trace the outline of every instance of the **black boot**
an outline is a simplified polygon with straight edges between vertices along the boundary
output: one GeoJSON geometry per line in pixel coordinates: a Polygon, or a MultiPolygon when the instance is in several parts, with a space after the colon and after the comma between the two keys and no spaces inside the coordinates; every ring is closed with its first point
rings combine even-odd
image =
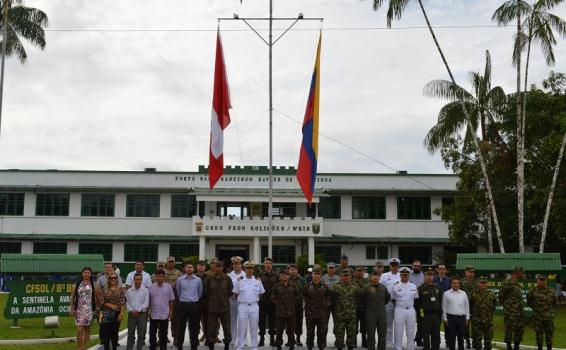
{"type": "Polygon", "coordinates": [[[228,343],[226,344],[224,344],[224,350],[229,350],[230,348],[230,344],[228,343]]]}
{"type": "Polygon", "coordinates": [[[319,350],[324,350],[324,347],[319,347],[319,350]]]}
{"type": "Polygon", "coordinates": [[[513,350],[513,348],[511,342],[507,342],[506,345],[506,349],[509,350],[513,350]]]}
{"type": "Polygon", "coordinates": [[[208,344],[208,346],[209,350],[214,350],[214,343],[210,344],[208,344]]]}
{"type": "Polygon", "coordinates": [[[277,345],[277,350],[282,350],[282,346],[281,345],[277,345]]]}
{"type": "Polygon", "coordinates": [[[353,347],[348,346],[348,350],[352,350],[355,348],[353,347]]]}
{"type": "Polygon", "coordinates": [[[552,350],[552,345],[547,345],[547,350],[552,350]]]}
{"type": "Polygon", "coordinates": [[[296,340],[295,345],[299,346],[303,346],[303,344],[302,344],[300,339],[300,335],[296,335],[296,340]]]}
{"type": "Polygon", "coordinates": [[[270,335],[270,346],[275,346],[275,337],[274,335],[270,335]]]}
{"type": "Polygon", "coordinates": [[[289,345],[289,350],[294,350],[294,343],[293,345],[289,345]]]}
{"type": "Polygon", "coordinates": [[[264,335],[262,334],[261,333],[260,338],[258,345],[260,347],[264,346],[265,338],[264,340],[264,335]]]}
{"type": "Polygon", "coordinates": [[[307,350],[312,350],[314,348],[311,347],[307,347],[307,350]]]}
{"type": "Polygon", "coordinates": [[[366,333],[362,333],[362,346],[363,348],[367,348],[367,340],[366,333]]]}
{"type": "Polygon", "coordinates": [[[539,350],[543,350],[543,345],[541,344],[537,344],[537,349],[539,350]]]}
{"type": "Polygon", "coordinates": [[[471,343],[469,338],[467,339],[466,340],[466,349],[471,349],[471,343]]]}
{"type": "Polygon", "coordinates": [[[514,345],[514,350],[519,350],[520,348],[520,344],[519,342],[515,342],[514,345]]]}

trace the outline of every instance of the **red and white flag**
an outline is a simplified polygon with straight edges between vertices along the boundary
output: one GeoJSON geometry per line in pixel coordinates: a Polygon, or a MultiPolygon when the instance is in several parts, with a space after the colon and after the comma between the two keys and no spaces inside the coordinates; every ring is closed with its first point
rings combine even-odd
{"type": "Polygon", "coordinates": [[[221,39],[219,30],[217,36],[213,94],[210,139],[209,164],[209,185],[211,190],[223,174],[223,131],[229,125],[230,121],[229,109],[231,108],[230,97],[221,39]]]}

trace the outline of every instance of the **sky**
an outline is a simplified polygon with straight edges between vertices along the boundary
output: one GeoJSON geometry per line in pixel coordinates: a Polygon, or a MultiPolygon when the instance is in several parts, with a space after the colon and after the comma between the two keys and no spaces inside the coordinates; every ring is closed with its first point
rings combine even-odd
{"type": "MultiPolygon", "coordinates": [[[[148,166],[163,171],[193,171],[208,163],[208,154],[216,30],[218,25],[222,35],[232,103],[231,124],[225,131],[224,159],[226,165],[267,165],[269,160],[268,47],[241,21],[217,21],[217,17],[267,17],[270,3],[263,0],[190,0],[150,1],[146,0],[25,0],[24,5],[42,9],[49,17],[46,48],[42,51],[24,42],[29,60],[22,66],[14,57],[7,60],[0,146],[0,169],[142,170],[148,166]]],[[[419,9],[415,6],[408,9],[401,20],[394,22],[392,30],[386,30],[386,10],[372,11],[372,0],[273,0],[275,17],[295,17],[301,12],[306,17],[324,17],[324,21],[299,21],[273,48],[273,165],[294,167],[298,161],[301,138],[301,128],[319,32],[322,27],[319,172],[358,172],[387,173],[404,169],[411,173],[447,173],[440,156],[430,154],[423,146],[423,138],[436,121],[439,109],[448,101],[423,96],[422,89],[427,82],[448,77],[419,9]]],[[[496,27],[490,17],[503,0],[424,0],[432,26],[491,26],[470,28],[437,28],[436,33],[459,85],[468,87],[468,71],[483,71],[486,50],[490,51],[492,62],[492,85],[501,85],[508,94],[514,91],[516,75],[511,63],[513,27],[496,27]]],[[[566,46],[563,38],[555,48],[556,66],[548,67],[536,45],[530,63],[530,82],[540,85],[550,70],[566,72],[566,46]]],[[[267,37],[267,22],[253,22],[262,36],[267,37]]],[[[553,12],[566,19],[566,4],[553,12]]],[[[278,21],[273,26],[278,29],[286,28],[291,22],[278,21]]]]}

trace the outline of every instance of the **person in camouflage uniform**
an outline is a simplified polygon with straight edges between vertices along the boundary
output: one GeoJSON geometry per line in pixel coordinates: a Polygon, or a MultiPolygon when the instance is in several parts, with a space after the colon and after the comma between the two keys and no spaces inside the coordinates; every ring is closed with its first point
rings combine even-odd
{"type": "Polygon", "coordinates": [[[326,284],[321,282],[322,272],[319,268],[314,268],[312,275],[312,281],[304,287],[305,314],[307,327],[307,338],[306,343],[308,350],[312,350],[314,343],[315,329],[316,327],[316,332],[317,344],[320,350],[321,350],[326,346],[326,342],[328,322],[328,308],[330,304],[330,291],[326,284]]]}
{"type": "Polygon", "coordinates": [[[524,273],[522,267],[514,267],[512,275],[503,282],[500,288],[498,297],[500,302],[503,306],[504,312],[504,320],[505,342],[507,346],[507,350],[519,350],[520,344],[523,335],[524,327],[523,302],[520,281],[523,277],[524,273]],[[511,345],[514,341],[514,347],[511,345]]]}
{"type": "Polygon", "coordinates": [[[546,341],[547,350],[551,350],[554,331],[554,321],[555,309],[557,305],[557,298],[555,293],[547,284],[546,275],[539,274],[537,277],[537,285],[530,290],[527,295],[527,303],[533,310],[533,327],[536,335],[537,349],[542,350],[543,346],[543,333],[546,341]]]}
{"type": "Polygon", "coordinates": [[[346,344],[349,350],[351,350],[356,346],[357,326],[357,322],[356,311],[360,296],[360,292],[356,285],[351,282],[351,271],[348,269],[343,269],[341,273],[342,277],[341,281],[333,286],[331,289],[331,294],[335,304],[336,322],[334,325],[334,333],[336,337],[336,346],[338,350],[341,350],[344,346],[344,336],[346,332],[346,344]]]}
{"type": "MultiPolygon", "coordinates": [[[[472,292],[476,287],[475,274],[475,270],[474,266],[466,266],[464,270],[464,278],[461,279],[461,289],[467,294],[469,299],[472,292]]],[[[468,322],[465,329],[465,334],[466,348],[469,349],[471,348],[470,336],[470,332],[471,322],[468,322]]],[[[474,315],[470,314],[470,318],[474,315]]]]}
{"type": "Polygon", "coordinates": [[[362,292],[361,301],[365,306],[367,334],[367,346],[368,350],[376,350],[376,345],[375,334],[377,328],[378,340],[377,345],[378,350],[385,350],[386,348],[387,323],[385,306],[391,298],[386,286],[380,283],[380,274],[378,271],[374,271],[369,283],[362,292]]]}
{"type": "Polygon", "coordinates": [[[434,271],[432,268],[428,268],[425,272],[425,281],[417,289],[419,294],[419,298],[414,300],[417,311],[422,316],[422,322],[421,335],[423,339],[423,350],[439,350],[440,344],[440,328],[442,313],[442,300],[443,292],[433,281],[434,275],[434,271]]]}
{"type": "Polygon", "coordinates": [[[273,287],[279,282],[279,276],[273,269],[273,260],[269,257],[264,258],[264,269],[259,273],[258,278],[261,280],[265,290],[265,293],[261,295],[259,305],[260,310],[259,319],[259,328],[260,340],[257,346],[264,346],[265,342],[266,326],[268,326],[270,338],[270,346],[275,346],[275,306],[271,299],[271,294],[273,287]]]}
{"type": "MultiPolygon", "coordinates": [[[[362,343],[362,347],[367,348],[366,325],[365,304],[361,302],[358,302],[356,312],[357,322],[359,325],[359,332],[361,333],[362,343]]],[[[368,284],[368,280],[364,278],[365,266],[357,266],[356,271],[354,277],[352,281],[360,291],[363,291],[368,284]]]]}
{"type": "Polygon", "coordinates": [[[489,350],[492,348],[493,330],[493,317],[496,305],[496,296],[494,293],[487,289],[488,283],[487,278],[483,276],[478,279],[477,289],[476,287],[470,294],[469,299],[471,319],[471,326],[473,346],[475,350],[482,350],[482,337],[483,339],[484,350],[489,350]]]}
{"type": "Polygon", "coordinates": [[[207,301],[206,309],[208,313],[207,321],[207,345],[212,350],[216,341],[218,329],[217,325],[219,320],[222,325],[224,336],[223,342],[226,350],[228,350],[231,340],[232,342],[230,308],[230,298],[233,293],[233,285],[232,280],[228,275],[224,274],[220,268],[223,263],[215,258],[210,258],[211,270],[205,277],[203,295],[207,294],[206,303],[207,301]]]}
{"type": "MultiPolygon", "coordinates": [[[[206,298],[206,294],[203,293],[203,296],[199,300],[199,310],[201,314],[201,322],[203,334],[199,341],[206,343],[207,335],[207,331],[208,329],[207,324],[208,314],[206,310],[207,304],[206,298]]],[[[204,286],[205,279],[207,274],[206,267],[206,261],[202,260],[199,260],[196,267],[196,276],[202,280],[204,286]]]]}
{"type": "MultiPolygon", "coordinates": [[[[173,289],[176,298],[173,306],[174,310],[178,310],[179,305],[178,302],[178,297],[176,291],[176,282],[178,278],[182,276],[181,271],[176,268],[176,262],[174,256],[169,256],[167,259],[165,271],[165,282],[171,285],[173,289]]],[[[176,340],[179,326],[178,317],[178,313],[174,312],[171,317],[171,333],[173,337],[173,342],[174,346],[177,346],[176,340]]]]}
{"type": "Polygon", "coordinates": [[[303,317],[304,313],[303,298],[303,292],[305,285],[305,281],[303,277],[298,274],[298,268],[296,264],[291,264],[289,270],[289,283],[293,285],[297,290],[298,298],[295,305],[295,326],[296,340],[295,344],[298,346],[304,346],[301,342],[300,338],[302,334],[303,326],[303,317]]]}
{"type": "Polygon", "coordinates": [[[280,282],[274,286],[271,297],[275,306],[276,326],[276,341],[277,349],[281,350],[283,342],[283,331],[286,330],[288,340],[289,350],[293,350],[295,342],[294,336],[295,332],[295,312],[297,300],[302,295],[297,295],[297,289],[289,283],[289,273],[287,269],[283,269],[280,273],[280,282]]]}

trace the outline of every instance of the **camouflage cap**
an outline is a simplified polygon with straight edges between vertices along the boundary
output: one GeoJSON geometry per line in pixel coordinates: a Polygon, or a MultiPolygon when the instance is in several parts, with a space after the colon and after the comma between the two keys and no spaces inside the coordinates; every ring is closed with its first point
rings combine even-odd
{"type": "Polygon", "coordinates": [[[328,264],[327,262],[327,268],[334,268],[336,267],[334,263],[333,262],[329,262],[328,264]]]}
{"type": "Polygon", "coordinates": [[[514,266],[513,268],[513,272],[520,272],[524,273],[524,268],[521,266],[514,266]]]}
{"type": "Polygon", "coordinates": [[[377,261],[375,264],[375,267],[384,267],[383,263],[381,261],[377,261]]]}
{"type": "Polygon", "coordinates": [[[537,280],[546,280],[547,278],[548,277],[544,274],[537,274],[536,277],[537,280]]]}
{"type": "Polygon", "coordinates": [[[157,263],[157,267],[161,266],[164,267],[165,266],[165,262],[161,261],[157,263]]]}
{"type": "Polygon", "coordinates": [[[243,264],[244,269],[245,268],[253,268],[255,267],[255,263],[251,260],[249,260],[247,261],[243,264]]]}
{"type": "Polygon", "coordinates": [[[289,275],[289,272],[287,268],[281,268],[280,273],[281,274],[289,275]]]}
{"type": "Polygon", "coordinates": [[[478,279],[478,282],[488,282],[488,280],[487,276],[482,275],[482,277],[481,275],[478,279]]]}
{"type": "Polygon", "coordinates": [[[209,259],[209,264],[216,264],[218,263],[218,259],[215,257],[213,257],[209,259]]]}
{"type": "Polygon", "coordinates": [[[473,266],[467,266],[463,269],[466,271],[471,272],[475,272],[475,267],[473,266]]]}
{"type": "Polygon", "coordinates": [[[356,265],[356,271],[363,271],[365,270],[365,266],[358,265],[357,267],[356,265]]]}
{"type": "Polygon", "coordinates": [[[200,265],[206,265],[206,261],[204,260],[199,260],[197,264],[200,265]]]}
{"type": "Polygon", "coordinates": [[[341,275],[347,275],[351,276],[352,273],[350,269],[348,268],[346,268],[341,271],[341,275]]]}
{"type": "Polygon", "coordinates": [[[231,258],[231,261],[232,263],[241,262],[243,261],[243,258],[239,256],[235,256],[231,258]]]}
{"type": "Polygon", "coordinates": [[[425,275],[434,275],[435,273],[434,269],[430,267],[428,267],[424,272],[425,275]]]}
{"type": "Polygon", "coordinates": [[[318,267],[315,266],[312,271],[314,273],[318,274],[322,274],[322,271],[319,265],[318,267]]]}

